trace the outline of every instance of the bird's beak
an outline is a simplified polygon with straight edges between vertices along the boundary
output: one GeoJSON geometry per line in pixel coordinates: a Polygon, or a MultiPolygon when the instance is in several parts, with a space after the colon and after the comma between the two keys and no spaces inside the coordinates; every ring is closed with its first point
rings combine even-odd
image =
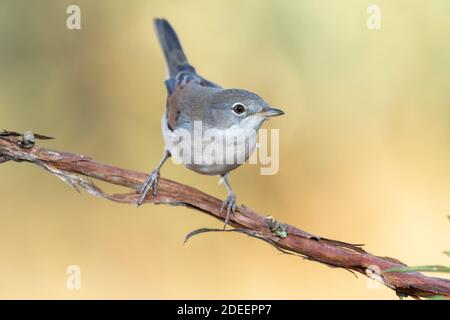
{"type": "Polygon", "coordinates": [[[273,117],[282,115],[286,114],[282,110],[274,108],[270,108],[264,111],[263,112],[264,116],[269,117],[273,117]]]}

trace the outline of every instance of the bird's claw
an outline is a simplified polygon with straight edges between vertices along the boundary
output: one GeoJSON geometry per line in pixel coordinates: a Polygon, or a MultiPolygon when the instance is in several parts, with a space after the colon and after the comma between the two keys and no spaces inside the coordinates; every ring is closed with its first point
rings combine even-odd
{"type": "Polygon", "coordinates": [[[137,203],[137,206],[140,206],[144,201],[149,191],[152,190],[152,196],[156,196],[157,192],[157,188],[159,175],[160,175],[158,171],[155,171],[150,174],[149,174],[145,183],[144,183],[139,191],[140,195],[141,195],[137,203]]]}
{"type": "Polygon", "coordinates": [[[237,204],[236,197],[234,194],[230,194],[225,201],[224,200],[220,209],[220,211],[221,213],[226,206],[227,210],[227,213],[225,218],[224,229],[224,231],[229,221],[230,214],[235,212],[237,204]]]}

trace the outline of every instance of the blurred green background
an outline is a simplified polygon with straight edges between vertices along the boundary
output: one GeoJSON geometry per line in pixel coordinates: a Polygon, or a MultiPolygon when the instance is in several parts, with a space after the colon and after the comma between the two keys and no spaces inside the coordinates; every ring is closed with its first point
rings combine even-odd
{"type": "MultiPolygon", "coordinates": [[[[365,243],[367,251],[397,258],[411,265],[449,263],[442,251],[449,248],[450,227],[446,217],[450,212],[450,44],[449,1],[378,0],[382,15],[382,30],[376,31],[366,28],[367,8],[373,1],[256,1],[108,1],[104,0],[50,1],[0,0],[0,129],[37,132],[58,138],[41,144],[56,149],[83,153],[110,164],[147,172],[159,161],[163,146],[160,130],[160,118],[165,106],[165,65],[152,26],[153,17],[167,17],[178,32],[187,55],[202,75],[226,87],[239,87],[257,92],[273,105],[284,109],[287,115],[272,120],[264,127],[280,129],[280,172],[275,176],[261,176],[256,165],[247,165],[233,172],[231,179],[240,203],[319,235],[355,243],[365,243]],[[66,28],[66,7],[72,3],[81,6],[82,30],[72,32],[66,28]]],[[[222,227],[221,223],[203,214],[185,208],[147,205],[138,209],[79,194],[49,174],[27,164],[7,163],[0,165],[0,298],[273,298],[302,299],[315,298],[394,299],[396,294],[385,288],[369,289],[366,278],[279,253],[264,243],[239,234],[202,234],[183,246],[184,235],[198,227],[222,227]],[[81,290],[66,289],[66,268],[73,264],[81,266],[81,290]]],[[[226,193],[215,177],[200,176],[170,162],[163,168],[162,175],[224,198],[226,193]]]]}

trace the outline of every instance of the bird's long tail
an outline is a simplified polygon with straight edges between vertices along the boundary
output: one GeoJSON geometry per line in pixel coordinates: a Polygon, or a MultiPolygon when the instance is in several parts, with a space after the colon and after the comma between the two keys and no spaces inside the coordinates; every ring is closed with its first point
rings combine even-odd
{"type": "Polygon", "coordinates": [[[154,23],[155,27],[158,38],[165,57],[167,67],[169,75],[169,78],[173,78],[181,71],[185,70],[195,72],[195,69],[189,64],[187,59],[184,53],[179,40],[175,32],[167,20],[165,19],[155,18],[154,23]]]}

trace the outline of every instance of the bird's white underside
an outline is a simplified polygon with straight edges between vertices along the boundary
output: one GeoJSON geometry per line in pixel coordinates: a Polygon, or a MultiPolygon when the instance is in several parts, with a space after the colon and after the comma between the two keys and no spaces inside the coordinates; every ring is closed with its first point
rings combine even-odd
{"type": "Polygon", "coordinates": [[[255,150],[257,143],[256,135],[259,128],[264,121],[264,117],[256,115],[242,119],[239,125],[234,125],[231,127],[223,130],[219,129],[208,129],[208,134],[202,134],[202,142],[197,144],[193,143],[193,156],[199,155],[203,155],[207,146],[211,144],[211,135],[223,137],[223,144],[226,156],[232,159],[240,159],[239,161],[223,163],[221,161],[210,163],[206,161],[193,163],[179,156],[179,148],[180,136],[169,129],[166,115],[164,114],[162,118],[162,131],[166,149],[170,152],[176,163],[181,163],[190,169],[201,174],[212,175],[222,175],[238,167],[247,161],[250,156],[255,150]],[[249,137],[249,139],[242,139],[243,137],[249,137]],[[234,137],[242,138],[240,139],[234,139],[234,137]]]}

